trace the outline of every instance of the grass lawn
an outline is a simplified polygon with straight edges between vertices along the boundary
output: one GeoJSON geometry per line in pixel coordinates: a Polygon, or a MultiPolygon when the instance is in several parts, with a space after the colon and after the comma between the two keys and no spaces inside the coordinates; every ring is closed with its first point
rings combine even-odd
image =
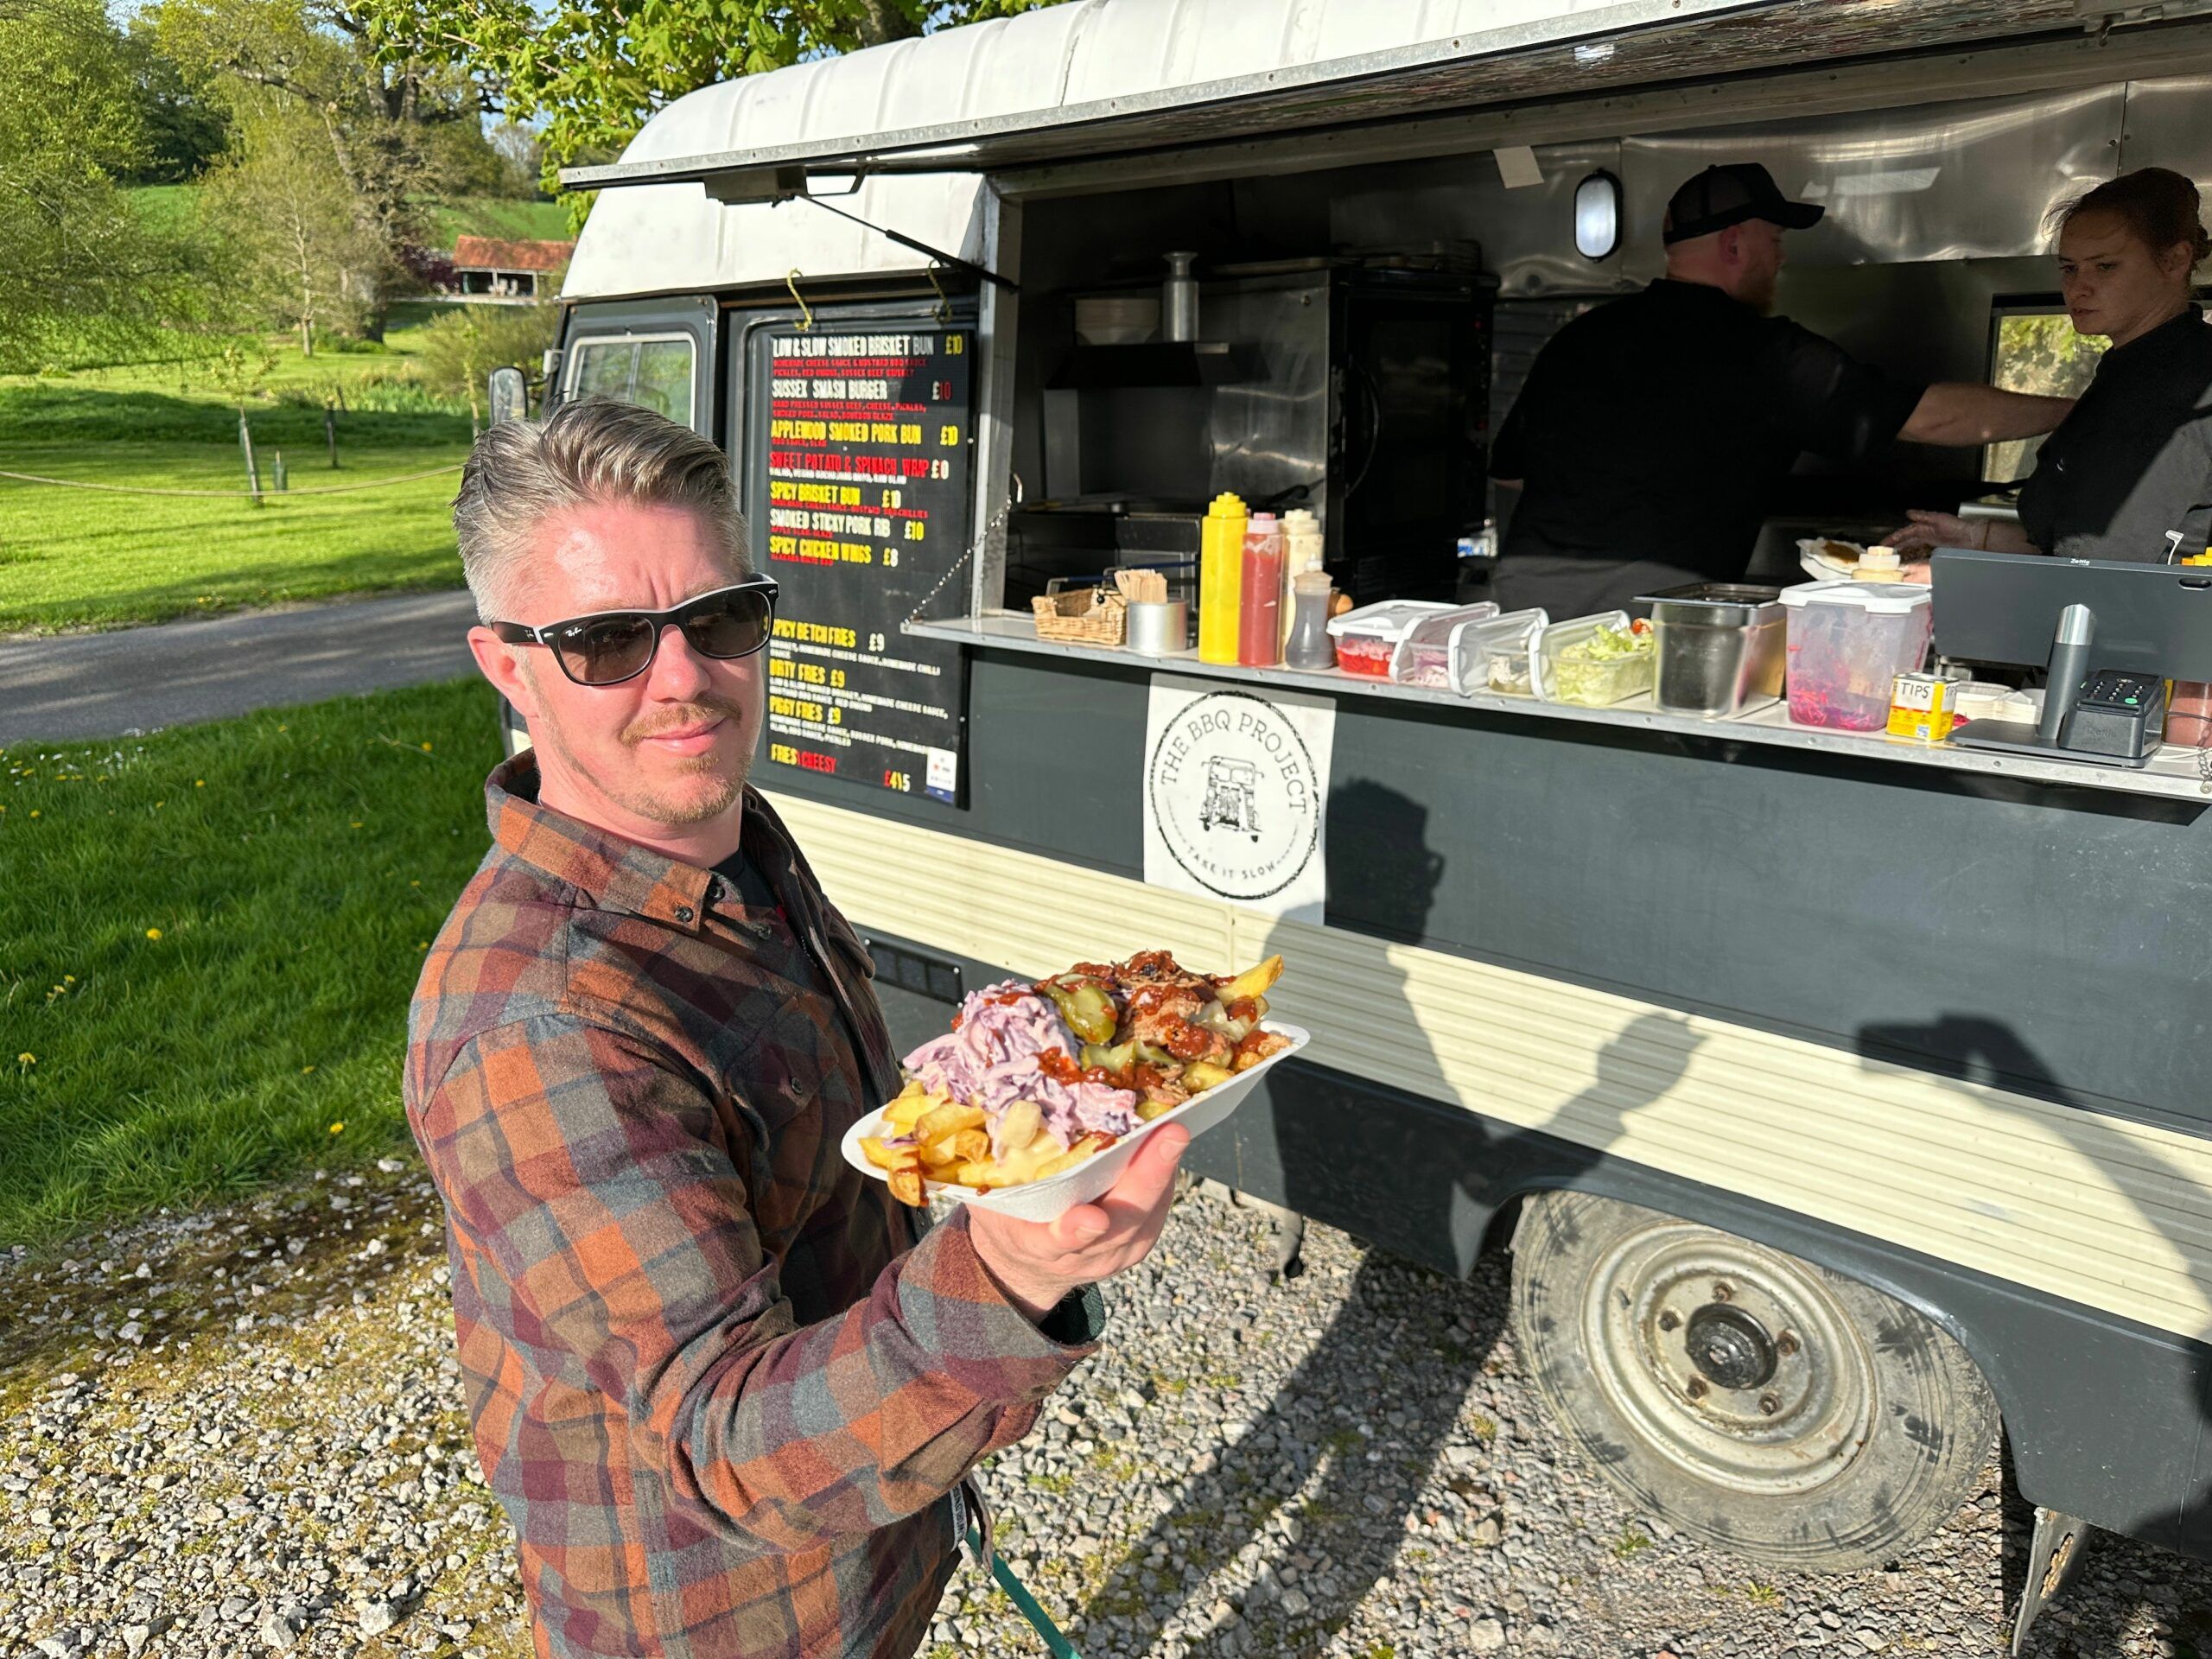
{"type": "Polygon", "coordinates": [[[569,226],[567,202],[560,200],[535,200],[482,197],[459,197],[430,203],[427,212],[435,246],[449,254],[459,234],[468,234],[512,239],[571,240],[574,235],[569,226]]]}
{"type": "Polygon", "coordinates": [[[424,950],[487,843],[480,784],[499,755],[493,692],[474,681],[352,697],[116,742],[16,744],[0,760],[0,1245],[48,1242],[110,1222],[191,1204],[306,1166],[359,1164],[407,1141],[399,1093],[405,1014],[424,950]]]}
{"type": "MultiPolygon", "coordinates": [[[[341,495],[269,494],[258,509],[242,495],[225,499],[111,494],[0,479],[0,632],[124,626],[233,607],[355,593],[454,587],[461,580],[448,513],[457,473],[341,495]]],[[[101,484],[242,492],[245,485],[235,412],[200,366],[143,365],[46,377],[0,378],[0,469],[101,484]]],[[[262,397],[248,406],[265,490],[281,450],[296,493],[458,465],[470,443],[467,412],[427,396],[412,380],[412,329],[396,328],[383,352],[320,352],[311,359],[280,345],[262,397]],[[339,417],[340,468],[329,469],[318,393],[334,382],[346,395],[347,412],[339,417]]]]}

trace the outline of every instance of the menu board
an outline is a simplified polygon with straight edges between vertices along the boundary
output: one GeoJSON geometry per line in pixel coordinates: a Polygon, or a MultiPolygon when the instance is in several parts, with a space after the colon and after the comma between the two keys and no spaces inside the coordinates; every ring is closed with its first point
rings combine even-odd
{"type": "Polygon", "coordinates": [[[753,515],[756,551],[782,587],[768,660],[767,760],[958,805],[964,793],[965,654],[958,645],[903,634],[900,625],[944,580],[966,551],[972,487],[970,406],[973,329],[916,319],[843,320],[818,314],[811,329],[781,323],[756,329],[750,340],[751,431],[756,448],[753,515]]]}

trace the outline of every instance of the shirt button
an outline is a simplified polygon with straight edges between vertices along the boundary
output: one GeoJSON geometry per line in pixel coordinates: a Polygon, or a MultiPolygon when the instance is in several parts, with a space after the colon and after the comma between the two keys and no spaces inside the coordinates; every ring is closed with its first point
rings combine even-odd
{"type": "Polygon", "coordinates": [[[690,906],[679,906],[675,908],[674,914],[676,919],[681,923],[689,923],[693,919],[694,912],[690,906]]]}

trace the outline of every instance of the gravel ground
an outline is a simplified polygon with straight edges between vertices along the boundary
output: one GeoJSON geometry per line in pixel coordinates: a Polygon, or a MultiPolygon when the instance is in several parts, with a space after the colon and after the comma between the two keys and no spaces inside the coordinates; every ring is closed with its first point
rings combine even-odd
{"type": "MultiPolygon", "coordinates": [[[[1300,1276],[1272,1281],[1266,1217],[1200,1189],[1186,1193],[1154,1260],[1112,1293],[1109,1343],[1048,1406],[1037,1433],[987,1468],[1003,1553],[1087,1656],[1311,1655],[1379,1659],[1501,1652],[1647,1659],[1878,1652],[1995,1655],[2024,1516],[1996,1468],[1951,1527],[1890,1572],[1777,1581],[1623,1508],[1542,1417],[1504,1327],[1505,1263],[1457,1285],[1317,1227],[1300,1276]]],[[[322,1176],[225,1210],[79,1241],[70,1252],[0,1259],[0,1655],[429,1655],[522,1659],[530,1653],[505,1524],[480,1484],[460,1405],[435,1203],[416,1166],[390,1160],[369,1175],[322,1176]]],[[[2107,1536],[2031,1646],[2043,1658],[2212,1653],[2212,1569],[2107,1536]]],[[[971,1569],[954,1582],[927,1652],[1040,1653],[1012,1604],[971,1569]]]]}

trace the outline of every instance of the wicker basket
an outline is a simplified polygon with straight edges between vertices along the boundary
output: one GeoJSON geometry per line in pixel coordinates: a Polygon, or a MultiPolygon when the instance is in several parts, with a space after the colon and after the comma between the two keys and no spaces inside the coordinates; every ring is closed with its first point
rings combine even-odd
{"type": "Polygon", "coordinates": [[[1127,606],[1121,594],[1101,588],[1085,588],[1031,599],[1039,639],[1102,646],[1119,646],[1126,642],[1127,606]]]}

